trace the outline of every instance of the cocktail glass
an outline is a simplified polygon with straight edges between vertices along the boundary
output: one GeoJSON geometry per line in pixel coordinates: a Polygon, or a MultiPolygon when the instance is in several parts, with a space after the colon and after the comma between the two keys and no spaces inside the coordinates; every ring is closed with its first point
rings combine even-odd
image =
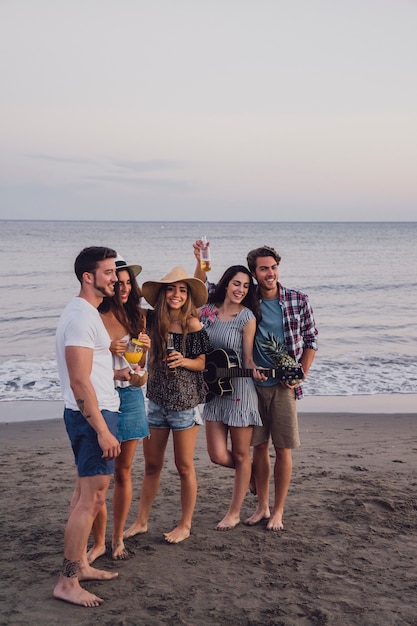
{"type": "Polygon", "coordinates": [[[143,354],[143,343],[137,339],[133,338],[128,341],[124,355],[129,364],[137,364],[141,361],[143,354]]]}

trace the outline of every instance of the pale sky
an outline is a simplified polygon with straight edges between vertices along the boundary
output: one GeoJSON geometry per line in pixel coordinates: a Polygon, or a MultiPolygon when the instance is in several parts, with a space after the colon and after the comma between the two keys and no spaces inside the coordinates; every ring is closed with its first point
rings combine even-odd
{"type": "Polygon", "coordinates": [[[417,0],[0,0],[0,219],[184,220],[337,221],[417,220],[417,0]]]}

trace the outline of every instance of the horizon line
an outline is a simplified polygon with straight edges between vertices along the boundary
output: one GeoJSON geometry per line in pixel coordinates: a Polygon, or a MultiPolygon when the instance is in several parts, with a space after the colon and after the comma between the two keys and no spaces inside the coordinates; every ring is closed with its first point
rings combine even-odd
{"type": "Polygon", "coordinates": [[[31,218],[19,218],[15,219],[11,218],[0,218],[0,222],[60,222],[89,223],[94,222],[123,223],[134,223],[138,222],[145,223],[208,223],[206,224],[219,223],[229,224],[236,223],[245,223],[249,224],[264,223],[292,223],[296,224],[303,223],[310,223],[318,224],[323,223],[346,224],[351,224],[392,223],[417,223],[417,220],[198,220],[194,219],[186,220],[187,219],[177,220],[162,219],[156,220],[130,219],[74,219],[59,219],[39,218],[35,219],[31,218]]]}

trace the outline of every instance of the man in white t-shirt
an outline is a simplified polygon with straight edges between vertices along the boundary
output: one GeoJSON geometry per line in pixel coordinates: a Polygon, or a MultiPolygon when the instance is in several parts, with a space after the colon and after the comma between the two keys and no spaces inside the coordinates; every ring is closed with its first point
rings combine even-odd
{"type": "Polygon", "coordinates": [[[61,315],[56,334],[56,353],[58,369],[65,406],[64,419],[74,454],[78,475],[76,488],[71,502],[70,513],[65,531],[63,567],[54,591],[54,596],[59,599],[86,607],[98,606],[103,600],[80,586],[80,580],[104,580],[114,578],[118,574],[96,569],[89,565],[86,554],[87,542],[95,516],[103,504],[114,468],[114,459],[119,455],[121,450],[117,435],[119,397],[114,387],[114,377],[124,380],[129,379],[129,368],[113,372],[109,337],[97,309],[104,297],[113,297],[115,284],[117,280],[115,260],[117,254],[114,250],[104,247],[90,247],[82,250],[76,259],[74,269],[81,286],[79,295],[70,302],[61,315]]]}

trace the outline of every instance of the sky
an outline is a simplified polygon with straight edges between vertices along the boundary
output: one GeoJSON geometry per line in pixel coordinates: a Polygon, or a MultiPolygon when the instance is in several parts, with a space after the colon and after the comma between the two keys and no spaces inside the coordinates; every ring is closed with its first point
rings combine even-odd
{"type": "Polygon", "coordinates": [[[417,0],[70,0],[0,0],[0,219],[262,221],[417,221],[417,0]]]}

